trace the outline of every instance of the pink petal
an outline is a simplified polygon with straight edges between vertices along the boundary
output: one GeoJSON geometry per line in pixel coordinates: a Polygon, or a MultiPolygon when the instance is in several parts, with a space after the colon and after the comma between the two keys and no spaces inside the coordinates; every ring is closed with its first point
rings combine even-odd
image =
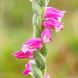
{"type": "Polygon", "coordinates": [[[31,73],[31,63],[29,62],[25,65],[26,67],[26,68],[23,72],[24,75],[27,75],[31,73]]]}
{"type": "Polygon", "coordinates": [[[57,19],[51,18],[46,18],[48,19],[44,20],[43,25],[44,27],[54,29],[55,27],[56,26],[57,26],[61,23],[56,20],[57,19]]]}
{"type": "Polygon", "coordinates": [[[53,18],[47,18],[47,19],[43,21],[42,26],[43,24],[43,27],[51,29],[55,29],[56,31],[57,32],[63,29],[63,24],[57,20],[53,18]]]}
{"type": "Polygon", "coordinates": [[[47,18],[55,18],[56,19],[60,17],[63,18],[64,17],[64,13],[67,11],[61,11],[55,8],[51,7],[47,7],[46,10],[44,17],[47,18]]]}
{"type": "Polygon", "coordinates": [[[44,43],[49,42],[52,40],[51,34],[51,30],[46,28],[42,31],[41,36],[41,37],[44,43]]]}
{"type": "Polygon", "coordinates": [[[24,52],[20,50],[21,51],[16,52],[13,54],[16,58],[20,59],[25,58],[33,58],[33,52],[32,51],[28,51],[24,53],[24,52]]]}
{"type": "Polygon", "coordinates": [[[28,50],[40,49],[42,46],[42,40],[39,38],[33,38],[29,40],[23,45],[22,49],[24,52],[28,50]]]}
{"type": "Polygon", "coordinates": [[[44,78],[51,78],[47,75],[45,75],[44,78]]]}
{"type": "Polygon", "coordinates": [[[55,27],[56,32],[60,32],[58,31],[63,30],[63,26],[64,27],[62,23],[59,23],[59,25],[55,27]]]}

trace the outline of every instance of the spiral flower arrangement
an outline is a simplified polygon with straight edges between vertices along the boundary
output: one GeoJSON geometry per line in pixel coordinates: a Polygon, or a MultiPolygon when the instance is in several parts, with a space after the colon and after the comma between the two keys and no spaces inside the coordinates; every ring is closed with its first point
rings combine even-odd
{"type": "Polygon", "coordinates": [[[32,4],[33,14],[34,12],[32,21],[33,27],[33,38],[30,39],[23,44],[21,50],[17,51],[19,52],[14,52],[14,56],[18,59],[28,58],[29,60],[29,61],[27,64],[26,62],[25,69],[23,72],[24,75],[26,75],[30,74],[32,77],[33,78],[49,78],[49,77],[46,72],[46,69],[47,67],[45,58],[47,54],[46,45],[46,43],[50,42],[51,40],[52,42],[52,29],[53,29],[57,32],[63,29],[63,25],[62,21],[61,21],[64,16],[65,11],[61,11],[55,8],[51,7],[48,6],[49,0],[31,0],[32,4]]]}

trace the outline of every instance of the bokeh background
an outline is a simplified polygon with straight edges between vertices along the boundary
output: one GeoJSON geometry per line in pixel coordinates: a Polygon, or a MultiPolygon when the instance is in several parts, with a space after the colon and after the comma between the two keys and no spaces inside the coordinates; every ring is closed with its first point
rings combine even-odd
{"type": "MultiPolygon", "coordinates": [[[[33,15],[31,3],[30,4],[29,0],[0,0],[0,78],[29,78],[29,76],[25,76],[21,73],[25,67],[24,65],[28,59],[20,60],[15,59],[12,55],[13,52],[18,50],[20,49],[22,44],[28,39],[32,37],[32,15],[33,15]]],[[[78,78],[78,0],[52,0],[54,1],[50,1],[49,5],[52,6],[53,6],[61,10],[66,10],[67,12],[63,20],[64,24],[64,30],[58,33],[55,33],[55,31],[53,31],[53,42],[49,43],[48,46],[48,54],[46,58],[48,66],[48,72],[50,76],[50,78],[78,78]]]]}

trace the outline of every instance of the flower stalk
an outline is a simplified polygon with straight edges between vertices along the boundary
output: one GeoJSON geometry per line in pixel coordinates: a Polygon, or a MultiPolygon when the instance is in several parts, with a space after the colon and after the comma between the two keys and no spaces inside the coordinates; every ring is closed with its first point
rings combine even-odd
{"type": "Polygon", "coordinates": [[[33,38],[30,39],[24,43],[21,49],[22,50],[17,51],[19,52],[14,52],[13,56],[14,55],[17,59],[29,58],[30,59],[28,63],[26,63],[25,67],[26,67],[24,71],[23,72],[24,75],[26,75],[30,74],[32,77],[33,78],[49,78],[48,74],[47,76],[46,73],[47,66],[45,58],[47,54],[46,42],[47,43],[51,41],[52,41],[52,32],[51,32],[53,28],[56,32],[57,32],[63,29],[63,24],[61,20],[64,16],[65,11],[61,11],[56,9],[57,8],[49,7],[47,6],[49,2],[49,0],[31,0],[32,2],[32,4],[33,14],[34,12],[32,21],[33,27],[33,38]]]}
{"type": "MultiPolygon", "coordinates": [[[[33,31],[34,29],[33,33],[33,37],[40,38],[41,36],[41,32],[43,31],[42,22],[44,18],[43,19],[45,10],[47,4],[49,4],[45,1],[47,0],[35,0],[32,2],[33,12],[34,12],[33,19],[33,31]]],[[[38,50],[41,52],[38,52],[38,51],[34,53],[35,58],[34,58],[38,69],[41,71],[43,77],[41,78],[44,78],[44,76],[46,68],[46,61],[44,56],[46,55],[46,48],[44,43],[41,49],[42,50],[38,50]]],[[[36,73],[35,71],[34,76],[36,73]]],[[[37,78],[36,76],[35,78],[37,78]]],[[[40,75],[41,75],[41,74],[40,73],[40,75]]]]}

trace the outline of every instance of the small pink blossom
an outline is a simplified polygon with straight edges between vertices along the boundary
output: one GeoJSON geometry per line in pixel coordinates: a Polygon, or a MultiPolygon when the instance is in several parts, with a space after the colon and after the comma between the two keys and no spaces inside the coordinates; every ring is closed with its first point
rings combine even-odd
{"type": "Polygon", "coordinates": [[[67,11],[61,11],[53,7],[47,7],[45,13],[44,17],[47,18],[56,18],[54,19],[63,18],[64,17],[64,13],[67,11]]]}
{"type": "Polygon", "coordinates": [[[53,29],[57,30],[55,31],[57,32],[63,29],[63,24],[55,19],[53,18],[46,18],[45,22],[44,20],[43,22],[43,26],[47,28],[53,29]]]}
{"type": "Polygon", "coordinates": [[[23,52],[30,51],[34,51],[36,49],[40,49],[42,46],[42,40],[39,38],[33,38],[29,40],[22,46],[22,50],[23,52]]]}
{"type": "Polygon", "coordinates": [[[28,58],[33,58],[33,51],[28,51],[24,53],[24,52],[20,50],[21,51],[16,52],[13,54],[17,59],[28,58]]]}
{"type": "Polygon", "coordinates": [[[42,31],[41,36],[41,37],[44,43],[49,42],[52,40],[51,34],[51,30],[47,28],[46,28],[42,31]]]}
{"type": "Polygon", "coordinates": [[[44,78],[51,78],[47,75],[45,75],[44,78]]]}
{"type": "Polygon", "coordinates": [[[64,16],[65,11],[61,11],[56,9],[56,8],[51,7],[47,7],[45,13],[44,18],[44,22],[43,20],[42,26],[48,28],[55,29],[56,31],[57,32],[63,29],[63,25],[61,21],[64,16]]]}
{"type": "Polygon", "coordinates": [[[31,62],[28,62],[25,66],[26,68],[23,72],[24,75],[27,75],[31,73],[31,62]]]}

